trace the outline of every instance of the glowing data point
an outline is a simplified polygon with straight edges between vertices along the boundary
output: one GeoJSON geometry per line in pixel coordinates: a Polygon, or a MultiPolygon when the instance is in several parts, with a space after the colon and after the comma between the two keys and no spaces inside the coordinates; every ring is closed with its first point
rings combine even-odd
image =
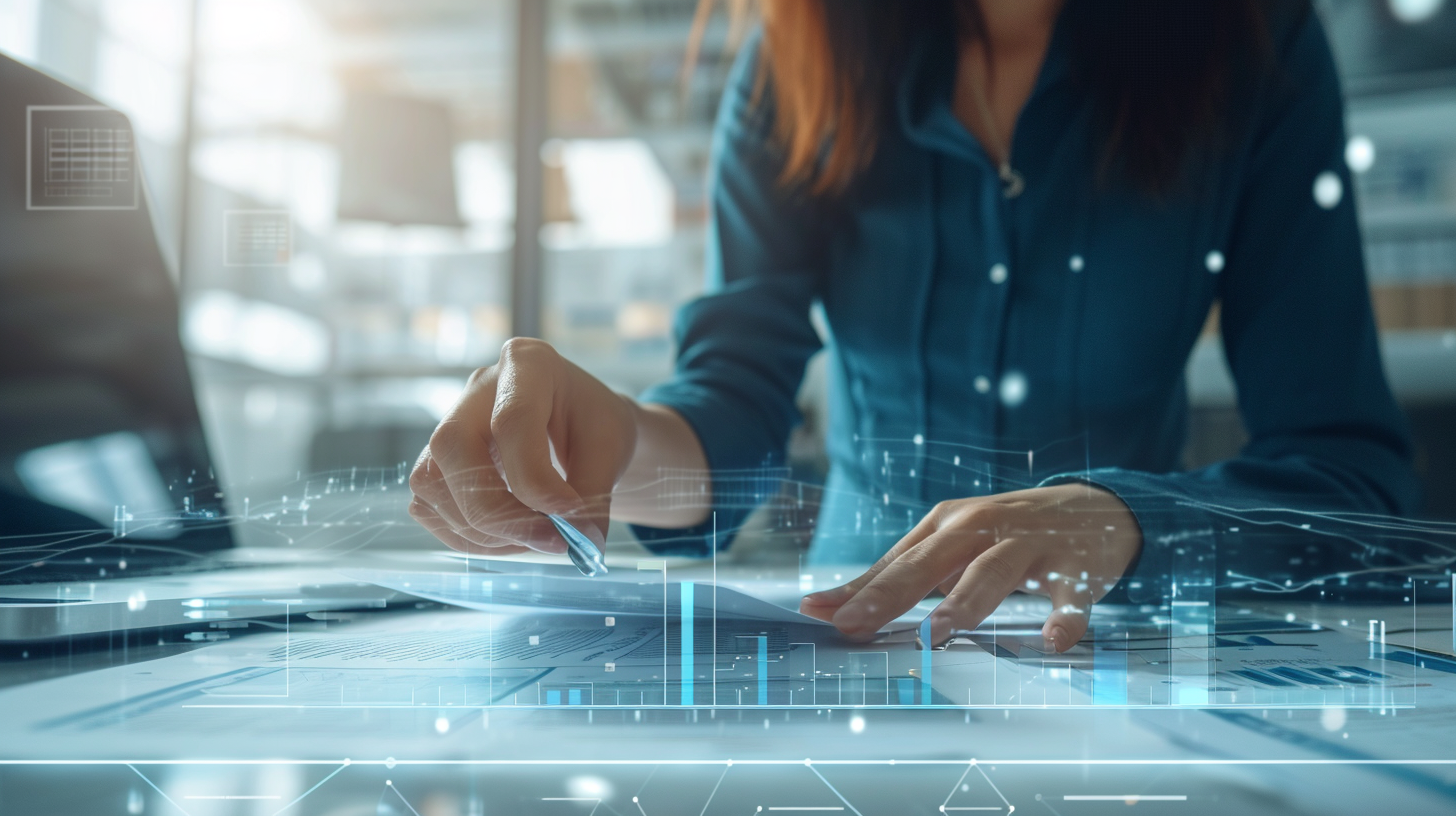
{"type": "Polygon", "coordinates": [[[1370,138],[1362,135],[1355,135],[1348,140],[1345,152],[1345,158],[1347,165],[1353,173],[1362,173],[1368,171],[1373,165],[1376,155],[1374,143],[1370,138]]]}
{"type": "Polygon", "coordinates": [[[1343,198],[1343,183],[1338,175],[1330,171],[1326,171],[1319,174],[1314,181],[1313,190],[1313,196],[1316,203],[1322,208],[1327,210],[1335,208],[1343,198]]]}
{"type": "Polygon", "coordinates": [[[999,395],[1002,403],[1008,407],[1017,407],[1026,400],[1028,386],[1025,376],[1018,372],[1009,372],[1000,379],[999,395]]]}
{"type": "Polygon", "coordinates": [[[1389,0],[1390,11],[1397,20],[1408,25],[1425,22],[1439,12],[1445,0],[1389,0]]]}

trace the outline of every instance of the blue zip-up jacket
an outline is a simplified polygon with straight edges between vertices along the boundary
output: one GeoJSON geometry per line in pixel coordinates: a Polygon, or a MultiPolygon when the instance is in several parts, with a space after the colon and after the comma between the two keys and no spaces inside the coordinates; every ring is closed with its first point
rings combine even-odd
{"type": "MultiPolygon", "coordinates": [[[[1344,149],[1341,93],[1318,18],[1307,12],[1271,25],[1272,64],[1233,92],[1226,136],[1194,151],[1176,191],[1156,197],[1098,172],[1102,140],[1094,129],[1091,100],[1073,82],[1064,15],[1015,130],[1010,161],[1025,178],[1025,192],[1008,200],[991,161],[951,111],[956,49],[950,39],[921,44],[906,71],[871,165],[844,195],[826,200],[797,194],[778,184],[782,156],[772,140],[772,88],[756,96],[757,43],[742,52],[718,114],[713,152],[707,294],[678,313],[676,373],[641,397],[678,410],[696,431],[713,472],[718,545],[725,546],[761,489],[749,475],[782,460],[805,363],[822,345],[810,312],[821,303],[832,339],[828,479],[810,553],[812,564],[873,562],[937,501],[1071,481],[1091,482],[1120,496],[1141,524],[1144,549],[1124,585],[1135,600],[1167,596],[1175,583],[1225,582],[1303,560],[1299,536],[1355,514],[1410,513],[1417,499],[1408,434],[1382,372],[1344,149]],[[1214,302],[1249,441],[1237,458],[1191,472],[1179,472],[1188,409],[1184,375],[1187,359],[1214,302]],[[1281,530],[1249,555],[1252,530],[1281,530]]],[[[664,551],[705,553],[711,523],[692,530],[635,529],[645,544],[664,551]]]]}

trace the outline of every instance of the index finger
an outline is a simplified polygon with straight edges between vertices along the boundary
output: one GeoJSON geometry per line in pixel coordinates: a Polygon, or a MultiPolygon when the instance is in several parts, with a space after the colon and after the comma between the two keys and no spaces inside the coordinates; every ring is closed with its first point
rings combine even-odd
{"type": "Polygon", "coordinates": [[[1007,538],[976,557],[965,570],[955,588],[929,616],[932,643],[943,643],[954,631],[972,631],[994,613],[1001,603],[1022,583],[1037,554],[1037,548],[1031,540],[1007,538]]]}
{"type": "Polygon", "coordinates": [[[912,608],[955,571],[961,569],[989,544],[989,537],[978,531],[967,530],[957,526],[939,530],[927,537],[911,550],[888,564],[834,614],[832,621],[843,633],[854,635],[869,635],[912,608]]]}
{"type": "Polygon", "coordinates": [[[841,586],[808,594],[801,601],[801,613],[824,620],[830,620],[836,611],[859,592],[891,564],[935,531],[937,523],[933,513],[927,515],[873,565],[858,577],[841,586]]]}

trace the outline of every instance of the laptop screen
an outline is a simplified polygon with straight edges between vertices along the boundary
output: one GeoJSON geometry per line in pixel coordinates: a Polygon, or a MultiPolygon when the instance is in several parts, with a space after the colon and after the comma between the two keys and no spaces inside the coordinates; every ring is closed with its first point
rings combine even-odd
{"type": "Polygon", "coordinates": [[[0,582],[15,580],[22,564],[115,561],[118,552],[180,557],[232,545],[221,496],[205,443],[186,360],[179,340],[177,294],[155,234],[129,120],[60,82],[10,59],[0,59],[0,297],[0,582]]]}

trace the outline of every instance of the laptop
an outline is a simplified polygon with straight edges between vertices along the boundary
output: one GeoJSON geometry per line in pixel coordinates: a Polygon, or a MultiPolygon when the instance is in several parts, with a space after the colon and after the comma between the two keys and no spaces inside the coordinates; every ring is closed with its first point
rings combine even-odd
{"type": "Polygon", "coordinates": [[[396,593],[344,581],[329,570],[283,551],[241,551],[205,437],[180,336],[178,295],[158,240],[131,125],[126,116],[24,64],[0,56],[0,332],[0,642],[45,640],[134,629],[377,605],[396,593]]]}

